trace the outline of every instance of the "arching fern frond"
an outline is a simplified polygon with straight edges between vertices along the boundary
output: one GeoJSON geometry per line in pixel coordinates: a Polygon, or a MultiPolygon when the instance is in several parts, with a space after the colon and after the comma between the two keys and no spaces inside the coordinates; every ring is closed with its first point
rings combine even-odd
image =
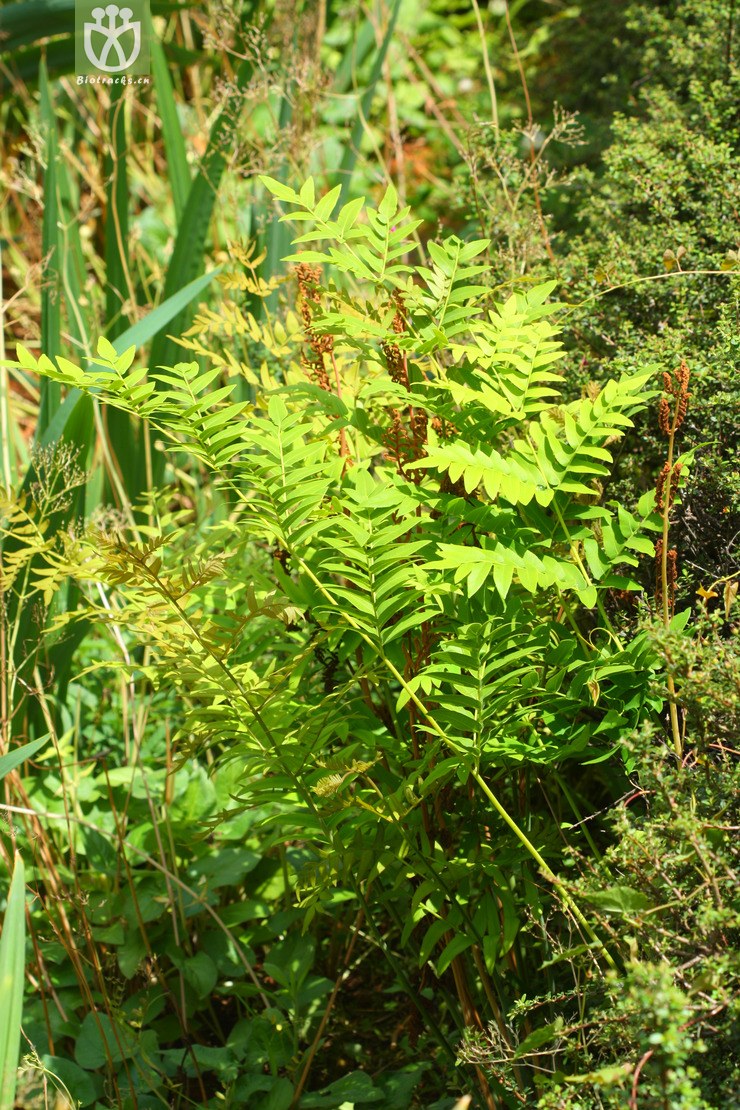
{"type": "Polygon", "coordinates": [[[594,491],[584,482],[588,478],[600,478],[609,472],[606,464],[613,459],[605,444],[624,435],[624,429],[633,426],[629,414],[645,405],[645,386],[652,372],[643,372],[622,378],[618,381],[610,380],[595,400],[586,399],[540,413],[539,417],[526,425],[526,437],[516,438],[507,451],[491,450],[456,440],[440,442],[433,436],[429,436],[429,451],[426,457],[408,464],[413,468],[433,468],[449,474],[452,482],[463,481],[466,491],[471,494],[482,484],[491,500],[501,498],[513,505],[526,505],[534,499],[542,506],[549,505],[556,493],[589,494],[594,491]]]}
{"type": "MultiPolygon", "coordinates": [[[[375,481],[364,469],[349,473],[345,481],[345,513],[334,516],[329,526],[321,532],[321,545],[316,562],[316,572],[325,582],[332,597],[346,606],[354,621],[379,647],[386,647],[439,611],[430,601],[429,577],[425,568],[425,557],[431,553],[432,544],[424,529],[425,518],[417,514],[418,502],[409,499],[404,513],[403,500],[393,482],[386,484],[375,481]]],[[[322,602],[316,609],[320,622],[335,622],[339,614],[322,602]]]]}
{"type": "Polygon", "coordinates": [[[296,192],[276,180],[263,176],[259,179],[273,195],[294,207],[281,217],[281,221],[312,222],[314,229],[293,239],[295,245],[318,242],[330,243],[326,251],[308,250],[288,257],[287,261],[330,264],[335,272],[378,285],[388,284],[394,288],[413,268],[399,260],[409,252],[411,236],[421,222],[409,219],[410,209],[406,207],[399,209],[396,189],[390,184],[376,211],[365,207],[364,197],[348,202],[332,219],[341,193],[339,185],[317,201],[313,181],[310,177],[300,191],[296,192]],[[365,221],[359,219],[364,210],[365,221]]]}
{"type": "Polygon", "coordinates": [[[559,398],[562,375],[552,368],[563,356],[559,330],[548,318],[560,308],[557,304],[546,303],[555,283],[549,282],[527,291],[515,293],[476,323],[466,342],[452,343],[450,349],[460,370],[454,371],[442,385],[460,407],[474,422],[479,434],[484,427],[490,432],[533,417],[552,406],[559,398]]]}

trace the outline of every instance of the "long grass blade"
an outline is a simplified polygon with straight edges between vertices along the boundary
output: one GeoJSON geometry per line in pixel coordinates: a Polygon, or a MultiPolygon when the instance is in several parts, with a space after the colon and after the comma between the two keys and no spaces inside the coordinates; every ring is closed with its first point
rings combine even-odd
{"type": "Polygon", "coordinates": [[[14,1106],[20,1048],[24,979],[25,947],[25,880],[24,867],[20,855],[16,854],[14,867],[0,941],[0,996],[3,1012],[0,1022],[0,1110],[13,1110],[14,1106]]]}
{"type": "MultiPolygon", "coordinates": [[[[142,347],[154,336],[173,321],[186,307],[198,297],[221,271],[223,267],[219,266],[184,285],[136,323],[117,336],[111,343],[119,355],[132,346],[142,347]]],[[[155,365],[152,358],[150,364],[155,365]]],[[[175,348],[179,352],[181,348],[175,348]]]]}
{"type": "Polygon", "coordinates": [[[337,183],[341,183],[340,204],[346,201],[355,165],[359,154],[362,137],[371,108],[377,83],[382,73],[382,69],[393,34],[400,6],[402,0],[395,0],[390,12],[385,33],[381,43],[376,52],[366,89],[360,101],[359,109],[339,168],[337,183]]]}
{"type": "Polygon", "coordinates": [[[336,70],[334,78],[334,88],[337,93],[344,93],[350,88],[354,71],[361,65],[376,43],[376,38],[374,25],[372,19],[366,18],[357,32],[353,34],[348,45],[336,70]]]}
{"type": "Polygon", "coordinates": [[[113,85],[111,89],[111,100],[109,118],[110,146],[105,159],[105,178],[108,182],[106,197],[105,241],[104,245],[106,272],[106,306],[107,338],[112,339],[126,327],[125,307],[129,294],[129,254],[128,250],[129,194],[127,166],[126,107],[125,85],[113,85]]]}
{"type": "Polygon", "coordinates": [[[152,34],[150,41],[152,72],[162,128],[162,132],[176,220],[179,226],[183,216],[191,183],[191,176],[187,161],[185,145],[169,70],[163,48],[157,38],[152,34]]]}
{"type": "Polygon", "coordinates": [[[3,52],[15,52],[26,46],[36,43],[43,37],[54,37],[68,33],[74,25],[75,0],[25,0],[25,2],[5,4],[0,12],[0,33],[3,52]]]}
{"type": "MultiPolygon", "coordinates": [[[[41,296],[41,349],[51,358],[61,353],[61,313],[59,268],[61,256],[58,227],[57,164],[58,151],[57,127],[45,64],[42,62],[39,73],[40,104],[42,128],[45,132],[44,209],[42,227],[42,251],[44,262],[41,296]]],[[[40,385],[41,395],[37,426],[38,433],[42,432],[50,421],[61,399],[61,387],[43,378],[40,385]]]]}
{"type": "MultiPolygon", "coordinates": [[[[186,305],[197,297],[222,270],[218,267],[192,282],[119,335],[112,343],[117,353],[121,354],[132,346],[141,348],[186,305]]],[[[92,402],[88,396],[75,389],[70,389],[63,402],[56,411],[52,420],[38,440],[40,447],[47,447],[62,440],[75,443],[91,434],[92,424],[92,402]]],[[[27,478],[23,485],[25,490],[31,479],[27,478]]]]}
{"type": "MultiPolygon", "coordinates": [[[[127,100],[125,86],[113,86],[109,117],[110,145],[105,159],[106,197],[107,202],[105,228],[104,254],[106,267],[106,337],[111,340],[127,328],[127,318],[135,307],[136,294],[130,277],[129,238],[129,194],[127,164],[127,127],[126,114],[127,100]]],[[[128,500],[133,501],[147,485],[147,453],[142,442],[143,432],[139,423],[123,412],[110,408],[105,415],[109,465],[106,469],[102,496],[104,501],[116,503],[114,484],[118,483],[128,500]],[[110,470],[117,468],[120,480],[110,470]]]]}
{"type": "MultiPolygon", "coordinates": [[[[165,280],[164,295],[167,300],[187,283],[192,282],[204,265],[206,239],[221,178],[226,167],[229,136],[245,103],[241,91],[248,84],[253,72],[252,61],[244,61],[238,69],[234,87],[213,128],[202,166],[191,185],[165,280]]],[[[181,349],[161,331],[152,344],[151,366],[170,365],[177,361],[181,349]]],[[[189,325],[191,316],[186,307],[172,322],[171,333],[181,335],[189,325]]]]}
{"type": "MultiPolygon", "coordinates": [[[[262,275],[268,279],[280,273],[283,265],[282,260],[290,251],[292,235],[289,225],[279,220],[268,220],[265,236],[266,257],[262,266],[262,275]]],[[[260,298],[254,298],[250,304],[250,308],[258,319],[265,309],[272,313],[277,309],[278,291],[274,290],[264,301],[260,298]]],[[[292,116],[292,109],[289,97],[284,95],[280,105],[279,124],[281,132],[289,127],[292,116]]],[[[284,180],[284,170],[277,174],[278,179],[284,180]]]]}
{"type": "Polygon", "coordinates": [[[31,742],[14,749],[0,757],[0,780],[22,763],[33,755],[48,742],[50,733],[44,735],[31,742]]]}
{"type": "Polygon", "coordinates": [[[66,162],[62,157],[57,164],[57,174],[62,255],[60,262],[66,317],[65,323],[66,331],[77,347],[80,355],[89,352],[89,338],[84,311],[80,308],[86,277],[86,265],[82,245],[79,220],[80,204],[79,191],[73,184],[66,162]]]}
{"type": "MultiPolygon", "coordinates": [[[[44,61],[48,73],[56,75],[75,71],[75,46],[73,33],[75,14],[75,0],[25,0],[0,5],[0,58],[6,64],[0,68],[0,93],[10,94],[17,79],[34,88],[40,73],[40,66],[44,61]]],[[[186,6],[178,0],[151,0],[151,14],[168,16],[186,6]]]]}

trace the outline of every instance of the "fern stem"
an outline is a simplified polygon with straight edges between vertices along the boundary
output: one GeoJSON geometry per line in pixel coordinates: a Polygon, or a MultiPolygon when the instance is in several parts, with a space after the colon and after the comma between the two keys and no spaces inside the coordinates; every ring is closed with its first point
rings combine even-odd
{"type": "Polygon", "coordinates": [[[594,931],[562,882],[523,831],[500,802],[477,771],[471,771],[472,776],[495,809],[526,849],[558,892],[563,904],[570,912],[592,942],[599,950],[605,961],[615,971],[617,966],[607,948],[594,931]]]}
{"type": "MultiPolygon", "coordinates": [[[[342,397],[341,381],[338,367],[333,349],[331,349],[330,356],[332,365],[337,398],[341,401],[342,397]]],[[[343,426],[339,431],[340,451],[340,456],[346,459],[351,466],[352,462],[346,436],[346,430],[343,426]]]]}
{"type": "Polygon", "coordinates": [[[593,646],[583,635],[579,628],[569,605],[562,591],[558,591],[563,611],[569,623],[581,646],[589,653],[593,651],[593,646]]]}
{"type": "MultiPolygon", "coordinates": [[[[670,627],[672,612],[668,574],[668,547],[670,523],[670,512],[672,505],[673,466],[675,437],[680,401],[680,393],[676,398],[668,438],[667,476],[663,501],[661,562],[660,581],[663,623],[666,630],[670,627]]],[[[683,745],[678,716],[675,682],[673,675],[668,667],[666,679],[669,705],[669,714],[674,751],[678,759],[682,759],[683,745]]]]}

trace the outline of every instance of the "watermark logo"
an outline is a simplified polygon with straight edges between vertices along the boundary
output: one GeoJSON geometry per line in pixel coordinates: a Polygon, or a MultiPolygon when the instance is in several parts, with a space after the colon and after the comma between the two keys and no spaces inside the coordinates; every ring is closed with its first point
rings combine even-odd
{"type": "Polygon", "coordinates": [[[84,50],[87,57],[98,69],[110,73],[120,73],[131,67],[138,57],[141,49],[141,22],[132,20],[133,12],[129,7],[120,8],[114,4],[110,4],[104,9],[98,6],[91,11],[94,22],[84,22],[84,50]],[[100,54],[95,50],[99,42],[100,54]],[[124,43],[129,47],[127,54],[124,43]]]}
{"type": "Polygon", "coordinates": [[[104,7],[89,0],[76,0],[75,8],[76,24],[76,67],[78,75],[101,74],[125,80],[133,75],[149,74],[149,46],[148,37],[151,26],[148,0],[131,0],[121,5],[110,3],[104,7]]]}

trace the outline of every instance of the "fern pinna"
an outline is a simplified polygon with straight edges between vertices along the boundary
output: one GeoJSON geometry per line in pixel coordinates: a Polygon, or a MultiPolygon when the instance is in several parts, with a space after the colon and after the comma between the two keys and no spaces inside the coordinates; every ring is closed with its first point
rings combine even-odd
{"type": "MultiPolygon", "coordinates": [[[[238,314],[226,291],[224,313],[206,315],[182,343],[202,356],[217,346],[211,369],[189,362],[145,372],[101,342],[97,364],[86,370],[20,353],[22,366],[149,420],[190,467],[210,470],[224,508],[220,522],[173,529],[158,553],[117,536],[87,536],[87,557],[69,557],[69,574],[104,581],[118,592],[114,618],[89,596],[89,612],[127,626],[156,649],[150,673],[183,693],[182,750],[201,743],[241,768],[234,804],[256,808],[267,841],[304,844],[292,881],[308,924],[316,914],[336,912],[338,891],[358,902],[373,939],[392,963],[394,946],[414,946],[420,967],[436,971],[446,1012],[464,1028],[481,1030],[492,1021],[512,1055],[520,1032],[508,1011],[527,983],[526,963],[548,958],[548,942],[536,919],[555,905],[603,965],[616,960],[554,872],[562,849],[557,823],[543,817],[543,800],[564,822],[580,820],[576,797],[558,786],[562,765],[609,761],[617,780],[624,771],[622,740],[658,707],[649,681],[656,663],[643,637],[621,626],[614,591],[641,591],[633,572],[656,527],[652,493],[631,510],[601,497],[615,444],[650,397],[650,368],[605,382],[588,397],[566,401],[558,313],[549,284],[502,296],[491,284],[482,242],[430,241],[418,263],[417,225],[389,187],[376,209],[357,198],[338,210],[340,188],[317,200],[311,180],[299,191],[263,178],[291,221],[306,229],[296,239],[300,303],[281,320],[252,316],[240,333],[248,356],[241,362],[225,353],[238,314]],[[192,560],[215,549],[219,565],[199,575],[192,560]]],[[[537,1065],[515,1066],[515,1096],[503,1076],[473,1075],[487,1105],[521,1096],[537,1065]]],[[[415,1006],[418,987],[406,977],[404,984],[415,1006]]]]}

